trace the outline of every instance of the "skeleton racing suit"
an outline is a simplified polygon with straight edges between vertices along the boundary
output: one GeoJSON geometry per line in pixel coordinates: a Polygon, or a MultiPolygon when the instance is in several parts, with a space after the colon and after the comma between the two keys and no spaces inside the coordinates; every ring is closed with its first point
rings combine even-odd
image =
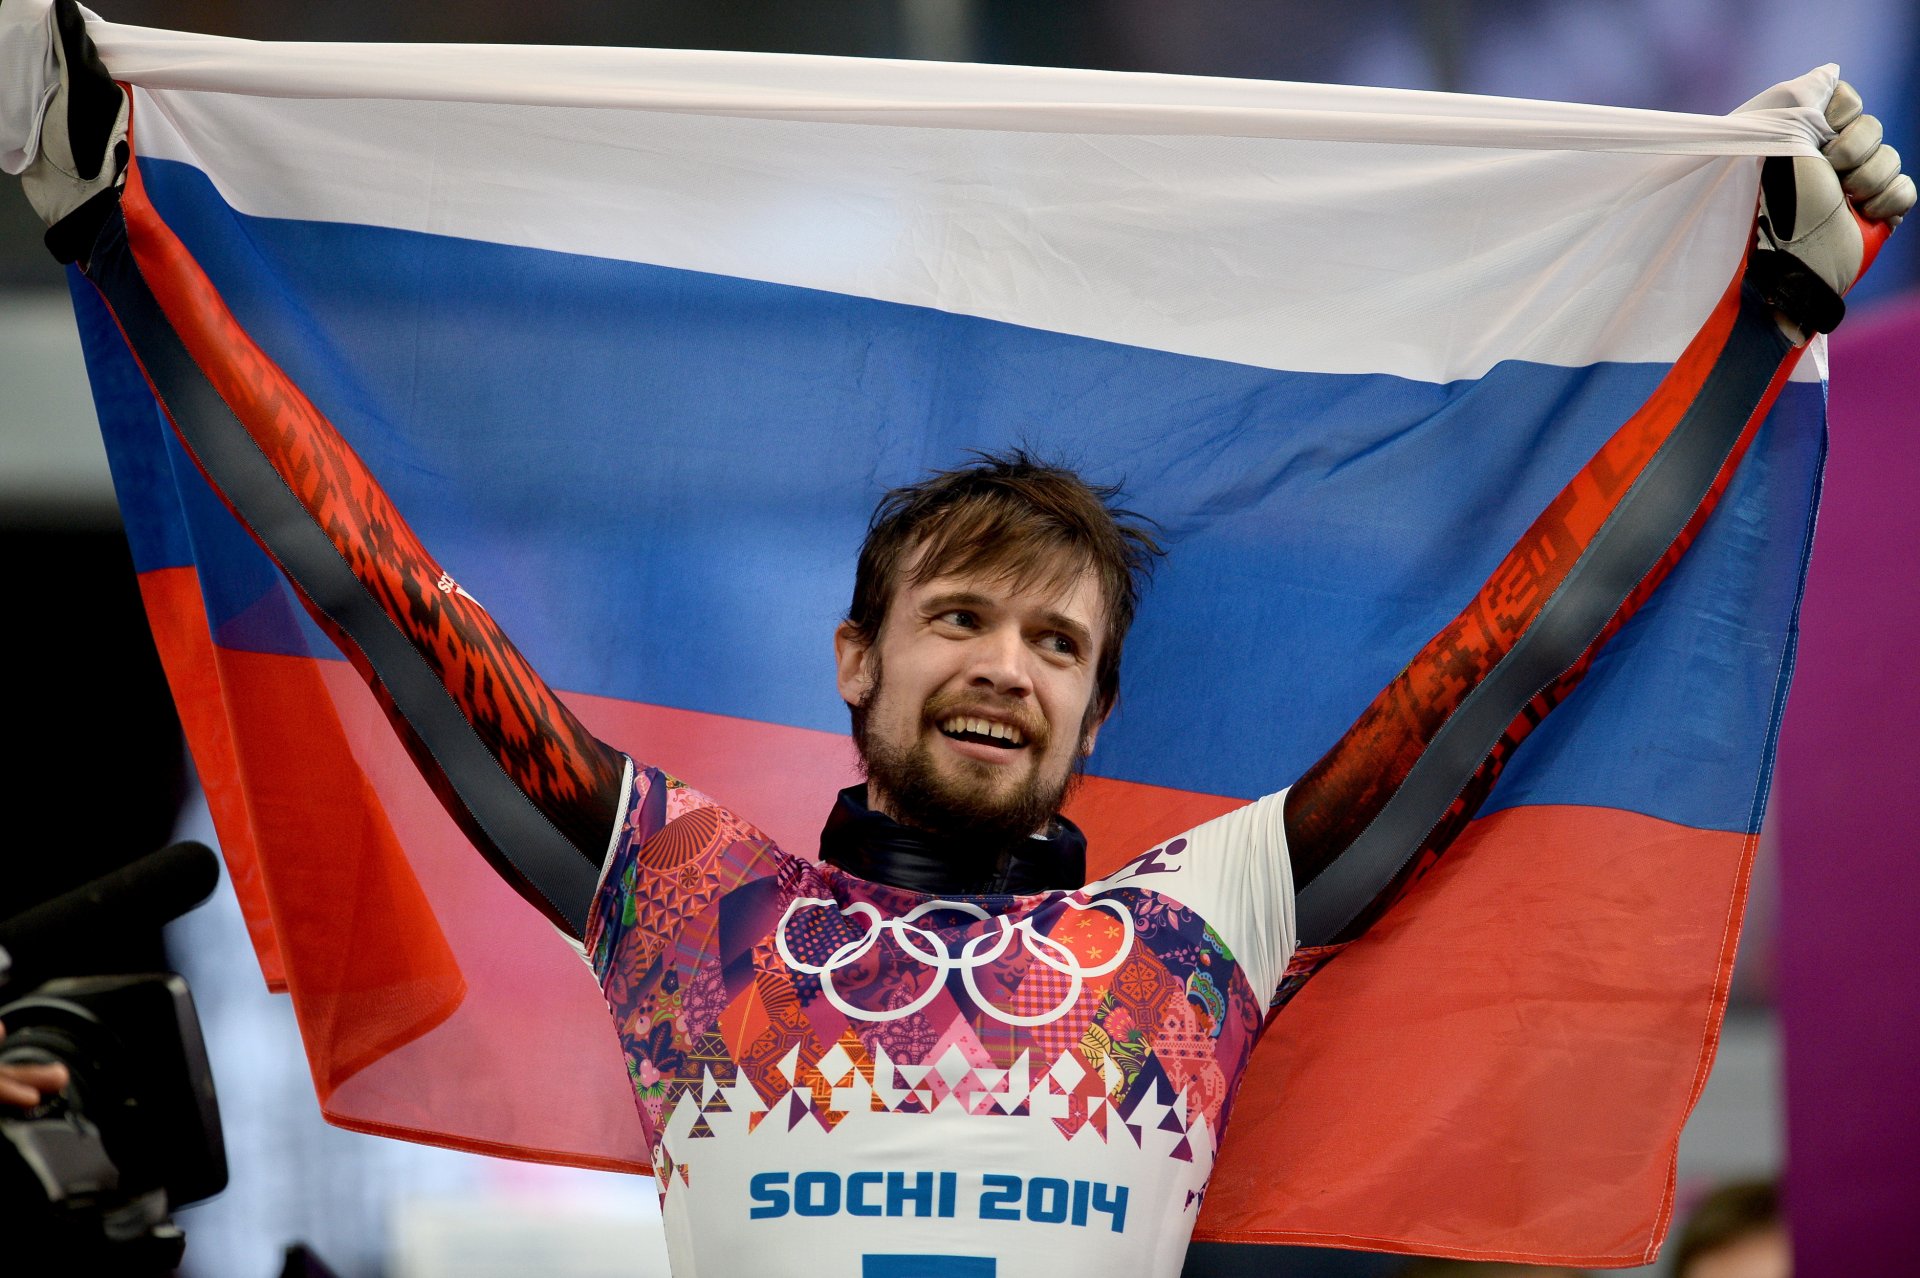
{"type": "Polygon", "coordinates": [[[1295,785],[1147,850],[1105,879],[926,891],[789,854],[719,802],[593,738],[472,599],[452,586],[346,443],[238,324],[197,263],[147,199],[136,163],[119,200],[95,200],[82,257],[186,449],[370,684],[435,792],[492,865],[554,922],[584,942],[614,1018],[658,1178],[675,1274],[965,1277],[1178,1272],[1246,1062],[1271,1010],[1413,882],[1469,819],[1518,742],[1573,687],[1597,649],[1652,590],[1707,517],[1797,355],[1756,291],[1737,278],[1661,386],[1541,515],[1484,586],[1295,785]]]}

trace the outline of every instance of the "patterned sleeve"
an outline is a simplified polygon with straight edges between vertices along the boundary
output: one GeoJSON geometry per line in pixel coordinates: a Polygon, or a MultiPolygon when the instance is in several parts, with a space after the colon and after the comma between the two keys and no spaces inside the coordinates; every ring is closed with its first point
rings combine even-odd
{"type": "Polygon", "coordinates": [[[667,967],[707,952],[716,937],[702,933],[721,917],[734,920],[765,905],[778,890],[780,871],[794,863],[762,832],[708,796],[659,769],[625,762],[619,817],[615,822],[583,935],[585,957],[616,1007],[663,961],[667,967]],[[752,882],[760,888],[732,898],[727,910],[718,909],[722,898],[752,882]]]}

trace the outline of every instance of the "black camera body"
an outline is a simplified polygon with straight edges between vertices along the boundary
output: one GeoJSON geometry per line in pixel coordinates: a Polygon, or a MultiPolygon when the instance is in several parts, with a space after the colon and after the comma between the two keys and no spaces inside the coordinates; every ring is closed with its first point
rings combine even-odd
{"type": "Polygon", "coordinates": [[[211,1196],[227,1185],[227,1167],[211,1072],[190,993],[183,978],[170,974],[57,978],[0,1008],[0,1023],[7,1026],[0,1063],[63,1063],[71,1075],[68,1087],[30,1111],[0,1110],[0,1193],[21,1237],[69,1261],[112,1258],[113,1272],[168,1272],[178,1264],[185,1240],[169,1218],[170,1209],[211,1196]]]}
{"type": "MultiPolygon", "coordinates": [[[[69,1083],[28,1110],[0,1104],[0,1214],[6,1218],[8,1253],[54,1258],[65,1273],[170,1274],[180,1263],[185,1240],[168,1213],[223,1190],[228,1176],[220,1119],[205,1045],[186,981],[176,973],[58,977],[14,996],[0,1006],[0,1065],[62,1064],[69,1083]]],[[[190,857],[179,844],[105,880],[0,924],[0,941],[31,954],[50,936],[68,942],[114,926],[128,910],[202,899],[211,851],[193,844],[190,857]]]]}

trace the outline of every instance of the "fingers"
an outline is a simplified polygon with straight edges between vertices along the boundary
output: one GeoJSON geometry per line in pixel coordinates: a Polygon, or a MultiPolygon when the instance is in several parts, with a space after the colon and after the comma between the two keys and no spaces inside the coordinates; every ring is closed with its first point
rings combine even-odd
{"type": "Polygon", "coordinates": [[[1839,81],[1826,107],[1826,118],[1837,134],[1822,152],[1841,178],[1845,193],[1865,217],[1895,224],[1914,206],[1917,192],[1913,180],[1900,172],[1900,156],[1895,149],[1884,144],[1884,128],[1874,116],[1865,114],[1860,94],[1847,82],[1839,81]]]}
{"type": "MultiPolygon", "coordinates": [[[[23,1108],[32,1108],[40,1104],[44,1094],[60,1092],[70,1082],[68,1069],[63,1064],[49,1064],[18,1064],[0,1065],[0,1103],[23,1108]]],[[[5,1038],[5,1026],[0,1024],[0,1040],[5,1038]]]]}
{"type": "Polygon", "coordinates": [[[1864,104],[1860,94],[1847,81],[1838,81],[1826,108],[1826,118],[1830,126],[1838,132],[1843,130],[1862,114],[1864,104]]]}
{"type": "Polygon", "coordinates": [[[0,1104],[25,1108],[31,1108],[39,1104],[39,1092],[37,1088],[15,1081],[4,1071],[0,1071],[0,1104]]]}
{"type": "Polygon", "coordinates": [[[1884,133],[1882,126],[1875,116],[1860,114],[1840,130],[1837,136],[1823,148],[1823,152],[1835,169],[1843,173],[1855,168],[1867,160],[1883,141],[1884,133]]]}
{"type": "Polygon", "coordinates": [[[1881,193],[1900,173],[1900,157],[1894,148],[1884,145],[1877,148],[1865,161],[1849,171],[1843,171],[1842,184],[1848,196],[1858,203],[1869,200],[1881,193]]]}
{"type": "Polygon", "coordinates": [[[1901,173],[1884,190],[1861,205],[1860,210],[1863,215],[1874,220],[1891,222],[1897,224],[1915,205],[1918,193],[1913,178],[1901,173]]]}
{"type": "Polygon", "coordinates": [[[44,1094],[56,1093],[66,1087],[69,1080],[68,1070],[62,1064],[43,1065],[14,1065],[0,1066],[0,1103],[30,1108],[39,1104],[44,1094]]]}

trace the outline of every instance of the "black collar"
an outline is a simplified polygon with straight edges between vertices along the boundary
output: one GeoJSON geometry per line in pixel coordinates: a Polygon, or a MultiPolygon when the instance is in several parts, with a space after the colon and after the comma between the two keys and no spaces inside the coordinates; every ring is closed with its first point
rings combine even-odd
{"type": "Polygon", "coordinates": [[[1050,890],[1071,890],[1084,886],[1086,839],[1079,829],[1063,816],[1055,816],[1045,836],[1018,840],[1013,846],[991,849],[972,847],[932,832],[906,826],[868,808],[865,784],[842,789],[821,833],[821,860],[859,878],[917,892],[940,895],[1026,894],[1050,890]]]}

